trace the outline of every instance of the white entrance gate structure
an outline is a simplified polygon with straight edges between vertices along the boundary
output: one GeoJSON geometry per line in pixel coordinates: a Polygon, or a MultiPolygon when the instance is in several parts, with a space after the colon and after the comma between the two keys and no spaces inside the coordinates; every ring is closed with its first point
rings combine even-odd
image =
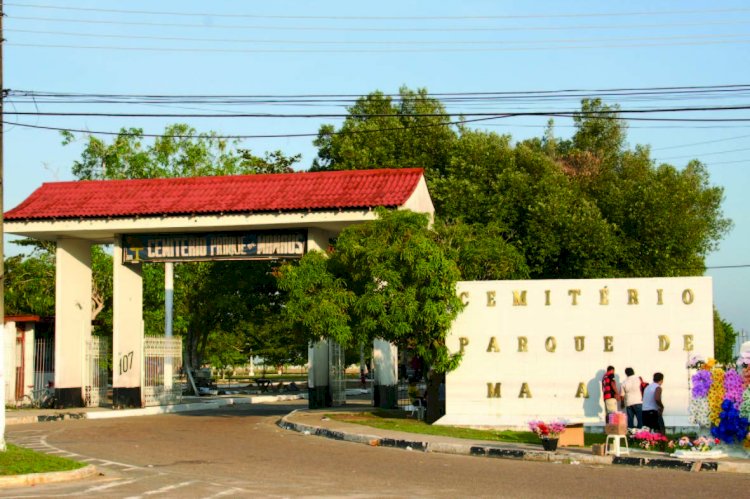
{"type": "Polygon", "coordinates": [[[91,335],[91,295],[92,291],[91,246],[95,244],[112,244],[114,248],[113,297],[113,405],[124,407],[145,405],[144,389],[142,262],[225,259],[260,259],[299,258],[305,251],[327,249],[331,240],[346,226],[375,219],[373,208],[407,209],[432,215],[434,210],[421,168],[371,170],[161,179],[115,180],[45,183],[19,205],[5,214],[4,232],[56,243],[56,297],[55,388],[59,404],[65,407],[83,407],[86,382],[85,346],[91,335]],[[291,255],[286,253],[298,243],[302,243],[301,251],[291,255]],[[297,240],[278,238],[279,234],[296,234],[297,240]],[[122,362],[127,362],[128,370],[115,368],[122,362]]]}

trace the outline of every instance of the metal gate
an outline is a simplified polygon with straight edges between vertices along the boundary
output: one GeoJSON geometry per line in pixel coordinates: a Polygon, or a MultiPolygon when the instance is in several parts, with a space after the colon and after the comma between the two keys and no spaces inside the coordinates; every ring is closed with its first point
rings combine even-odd
{"type": "Polygon", "coordinates": [[[54,338],[36,338],[34,348],[34,390],[37,391],[47,388],[54,384],[55,372],[55,345],[54,338]]]}
{"type": "Polygon", "coordinates": [[[346,402],[346,387],[344,361],[344,351],[339,344],[331,340],[328,341],[329,349],[329,384],[331,392],[331,402],[333,407],[343,406],[346,402]]]}
{"type": "Polygon", "coordinates": [[[108,340],[105,338],[93,336],[87,341],[86,360],[86,384],[84,388],[84,405],[88,407],[104,406],[107,402],[107,392],[109,383],[108,372],[108,340]]]}
{"type": "Polygon", "coordinates": [[[150,336],[144,336],[144,365],[143,390],[144,402],[146,406],[166,405],[180,402],[183,391],[181,379],[182,367],[182,339],[150,336]]]}

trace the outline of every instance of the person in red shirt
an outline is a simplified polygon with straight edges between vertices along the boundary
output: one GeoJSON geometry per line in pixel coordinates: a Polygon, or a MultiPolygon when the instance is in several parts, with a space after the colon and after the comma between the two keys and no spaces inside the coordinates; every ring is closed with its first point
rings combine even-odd
{"type": "Polygon", "coordinates": [[[615,371],[613,366],[608,366],[606,371],[602,379],[602,391],[605,407],[605,411],[607,416],[611,413],[617,412],[620,398],[620,393],[615,378],[615,371]]]}

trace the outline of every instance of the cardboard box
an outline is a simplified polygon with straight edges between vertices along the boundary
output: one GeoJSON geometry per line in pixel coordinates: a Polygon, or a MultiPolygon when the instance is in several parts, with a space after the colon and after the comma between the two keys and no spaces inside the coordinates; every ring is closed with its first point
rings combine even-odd
{"type": "Polygon", "coordinates": [[[609,413],[607,424],[620,424],[622,423],[627,424],[627,417],[626,413],[620,412],[609,413]]]}
{"type": "Polygon", "coordinates": [[[592,447],[592,454],[598,456],[604,456],[605,454],[605,445],[603,444],[593,444],[592,447]]]}
{"type": "Polygon", "coordinates": [[[566,430],[559,436],[558,447],[575,446],[584,447],[584,438],[583,423],[568,423],[566,430]]]}
{"type": "Polygon", "coordinates": [[[627,435],[627,423],[621,423],[617,424],[605,424],[605,435],[627,435]]]}

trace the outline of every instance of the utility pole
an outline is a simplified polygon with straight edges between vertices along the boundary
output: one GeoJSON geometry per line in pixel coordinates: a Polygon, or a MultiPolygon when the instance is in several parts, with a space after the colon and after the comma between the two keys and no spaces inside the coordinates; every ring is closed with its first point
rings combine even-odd
{"type": "Polygon", "coordinates": [[[0,451],[6,451],[5,436],[5,377],[4,373],[5,369],[4,362],[5,333],[4,294],[5,277],[4,272],[4,228],[3,219],[4,207],[3,198],[4,164],[3,160],[4,156],[4,150],[3,146],[4,140],[4,103],[5,93],[3,83],[3,47],[4,37],[3,26],[4,8],[2,0],[0,0],[0,325],[2,326],[0,338],[0,403],[2,406],[0,412],[0,451]]]}

